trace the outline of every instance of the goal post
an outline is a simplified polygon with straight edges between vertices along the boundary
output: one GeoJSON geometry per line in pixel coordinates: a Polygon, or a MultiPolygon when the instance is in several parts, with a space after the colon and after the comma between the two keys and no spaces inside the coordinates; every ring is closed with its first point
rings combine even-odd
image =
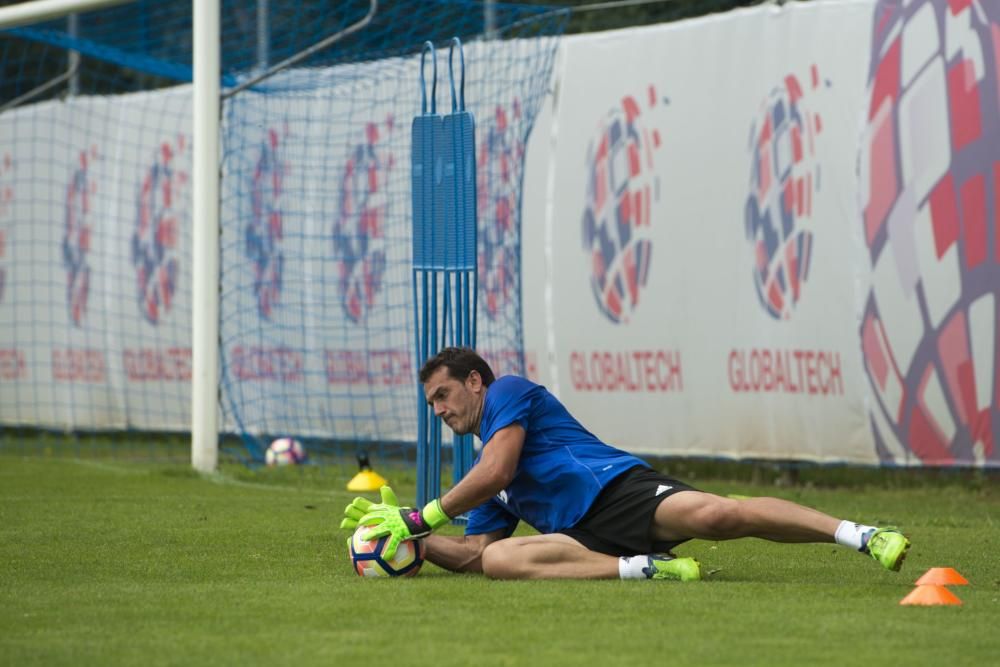
{"type": "Polygon", "coordinates": [[[219,404],[218,397],[219,375],[219,282],[220,98],[220,0],[193,0],[193,206],[192,365],[192,395],[191,458],[193,467],[202,472],[215,471],[218,461],[219,404]]]}

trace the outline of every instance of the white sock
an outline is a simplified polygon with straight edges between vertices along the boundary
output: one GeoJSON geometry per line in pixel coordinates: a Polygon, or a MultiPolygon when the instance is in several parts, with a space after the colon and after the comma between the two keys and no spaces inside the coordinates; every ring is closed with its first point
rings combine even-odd
{"type": "Polygon", "coordinates": [[[876,528],[872,526],[864,525],[845,520],[840,523],[835,533],[835,539],[836,543],[853,549],[859,551],[863,550],[867,542],[867,538],[870,532],[874,532],[876,528]]]}
{"type": "Polygon", "coordinates": [[[643,569],[648,567],[649,564],[648,557],[644,555],[639,555],[630,557],[620,557],[619,562],[619,573],[621,579],[644,579],[648,578],[643,569]]]}

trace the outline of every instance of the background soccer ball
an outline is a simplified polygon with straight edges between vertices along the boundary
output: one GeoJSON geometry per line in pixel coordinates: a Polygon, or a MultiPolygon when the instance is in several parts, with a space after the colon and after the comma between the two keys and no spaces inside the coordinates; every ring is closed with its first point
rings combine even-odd
{"type": "Polygon", "coordinates": [[[265,455],[266,462],[268,466],[280,466],[303,463],[307,458],[307,454],[305,449],[299,441],[292,438],[280,438],[273,441],[268,448],[265,455]]]}
{"type": "Polygon", "coordinates": [[[371,527],[359,527],[353,535],[350,546],[350,554],[355,570],[360,577],[391,577],[416,575],[424,561],[425,547],[421,539],[407,540],[401,543],[392,559],[386,559],[383,555],[390,539],[388,536],[368,541],[361,538],[371,527]]]}

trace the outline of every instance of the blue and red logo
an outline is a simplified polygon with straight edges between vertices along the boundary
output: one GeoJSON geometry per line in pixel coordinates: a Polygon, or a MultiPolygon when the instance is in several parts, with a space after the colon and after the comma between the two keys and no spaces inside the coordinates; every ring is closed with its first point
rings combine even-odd
{"type": "Polygon", "coordinates": [[[135,233],[132,238],[132,262],[136,270],[138,301],[143,318],[155,325],[171,308],[177,285],[179,270],[178,254],[179,250],[181,217],[185,208],[182,198],[189,179],[188,173],[177,165],[178,157],[186,151],[186,141],[182,134],[174,144],[165,141],[158,149],[155,161],[147,170],[139,192],[135,233]]]}
{"type": "Polygon", "coordinates": [[[67,272],[67,306],[70,317],[75,326],[81,326],[86,313],[91,268],[87,258],[91,248],[93,237],[93,220],[92,213],[93,197],[96,192],[96,184],[90,171],[91,163],[98,158],[96,147],[91,147],[90,151],[82,151],[67,187],[65,203],[65,223],[62,244],[63,264],[67,272]]]}
{"type": "Polygon", "coordinates": [[[522,115],[519,101],[515,99],[510,114],[501,106],[496,106],[493,122],[486,127],[485,137],[480,143],[477,158],[477,198],[480,215],[478,241],[478,279],[483,310],[490,320],[496,320],[516,294],[521,172],[525,148],[524,143],[518,132],[522,115]]]}
{"type": "MultiPolygon", "coordinates": [[[[628,322],[639,301],[648,279],[652,249],[651,229],[653,216],[652,205],[660,199],[659,180],[654,163],[654,155],[662,143],[658,129],[650,130],[643,121],[639,101],[628,95],[601,120],[596,136],[589,145],[586,163],[588,170],[586,202],[582,220],[583,246],[590,260],[592,292],[602,313],[613,323],[628,322]]],[[[648,110],[654,110],[659,103],[654,87],[649,86],[646,97],[648,110]]]]}
{"type": "Polygon", "coordinates": [[[3,264],[5,259],[7,243],[7,231],[3,224],[9,213],[14,196],[14,190],[11,183],[13,168],[13,161],[9,153],[5,153],[0,161],[0,303],[3,302],[5,292],[6,276],[6,269],[3,264]]]}
{"type": "Polygon", "coordinates": [[[798,78],[791,74],[765,98],[751,130],[749,149],[751,156],[750,193],[745,206],[745,232],[752,249],[754,285],[760,302],[767,313],[777,319],[788,319],[801,298],[805,283],[808,279],[814,234],[810,226],[814,194],[820,190],[820,168],[816,148],[817,138],[822,132],[821,115],[807,108],[808,96],[822,86],[817,67],[812,65],[807,87],[803,88],[798,78]]]}
{"type": "Polygon", "coordinates": [[[252,264],[254,273],[254,291],[260,316],[269,320],[280,299],[282,287],[284,256],[282,248],[283,227],[282,197],[284,180],[288,167],[282,156],[281,143],[283,136],[287,136],[287,127],[281,135],[272,127],[261,146],[260,153],[251,180],[252,213],[245,228],[245,254],[252,264]]]}
{"type": "Polygon", "coordinates": [[[871,263],[871,288],[863,308],[860,334],[865,365],[873,395],[870,416],[879,459],[899,463],[996,465],[1000,460],[996,439],[1000,436],[1000,354],[997,323],[1000,292],[1000,128],[1000,2],[974,0],[879,1],[874,10],[865,130],[858,159],[860,199],[864,237],[871,263]]]}
{"type": "Polygon", "coordinates": [[[370,123],[366,126],[364,140],[352,148],[339,183],[339,204],[333,230],[334,257],[338,274],[338,291],[344,312],[354,322],[361,322],[375,305],[377,295],[380,290],[386,268],[386,249],[385,228],[388,212],[387,181],[394,162],[394,155],[384,149],[393,130],[393,119],[389,116],[383,124],[370,123]]]}

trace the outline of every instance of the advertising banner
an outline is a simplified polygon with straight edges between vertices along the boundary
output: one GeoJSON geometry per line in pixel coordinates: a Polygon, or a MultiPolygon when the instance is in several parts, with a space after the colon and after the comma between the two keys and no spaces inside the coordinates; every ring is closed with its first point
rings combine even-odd
{"type": "MultiPolygon", "coordinates": [[[[475,42],[467,47],[469,106],[476,118],[478,346],[499,373],[521,372],[549,387],[598,437],[635,453],[900,465],[999,465],[998,314],[1000,272],[1000,3],[975,0],[839,0],[752,7],[675,23],[563,38],[542,109],[512,84],[532,79],[531,40],[475,42]]],[[[261,92],[242,93],[224,106],[220,343],[224,430],[378,441],[414,440],[416,424],[411,261],[410,120],[419,107],[419,57],[283,72],[261,92]]],[[[0,422],[56,428],[187,430],[190,418],[191,339],[190,87],[148,93],[47,102],[9,111],[0,118],[0,422]]],[[[442,64],[439,107],[451,108],[442,64]]]]}
{"type": "Polygon", "coordinates": [[[38,425],[51,428],[118,429],[129,427],[156,430],[174,429],[190,422],[190,275],[190,88],[109,98],[84,98],[68,103],[47,103],[8,113],[0,125],[0,142],[5,148],[9,181],[3,214],[4,286],[2,298],[0,416],[4,423],[38,425]],[[15,132],[19,121],[47,128],[47,152],[15,132]],[[157,110],[158,124],[138,123],[152,104],[157,110]]]}
{"type": "Polygon", "coordinates": [[[524,247],[526,348],[539,356],[539,378],[602,437],[626,449],[648,453],[915,465],[996,464],[996,293],[998,289],[996,176],[1000,144],[987,138],[1000,120],[997,91],[998,18],[991,3],[926,0],[908,3],[834,2],[749,9],[689,22],[564,39],[552,97],[528,154],[524,247]]]}

